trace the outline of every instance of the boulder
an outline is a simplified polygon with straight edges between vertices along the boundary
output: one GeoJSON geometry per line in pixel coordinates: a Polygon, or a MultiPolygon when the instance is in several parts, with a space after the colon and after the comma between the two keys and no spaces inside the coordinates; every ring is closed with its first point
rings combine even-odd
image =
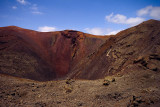
{"type": "Polygon", "coordinates": [[[103,84],[103,85],[107,86],[108,85],[112,82],[115,82],[115,78],[111,76],[106,76],[108,77],[105,77],[103,84]]]}

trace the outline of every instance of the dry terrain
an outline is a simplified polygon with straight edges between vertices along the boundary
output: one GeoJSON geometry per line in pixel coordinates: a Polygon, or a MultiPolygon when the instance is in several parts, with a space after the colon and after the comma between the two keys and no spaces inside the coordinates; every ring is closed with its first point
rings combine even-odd
{"type": "Polygon", "coordinates": [[[39,32],[21,28],[14,26],[0,27],[0,107],[17,107],[21,106],[25,107],[76,107],[80,106],[85,107],[160,107],[160,21],[154,20],[148,20],[138,25],[120,32],[116,35],[102,36],[96,36],[77,31],[69,30],[53,32],[39,32]]]}
{"type": "Polygon", "coordinates": [[[80,107],[78,106],[87,107],[142,107],[159,107],[160,103],[160,73],[155,72],[150,70],[146,70],[138,66],[130,66],[130,72],[124,75],[117,75],[109,77],[106,77],[106,79],[90,80],[65,80],[55,81],[41,82],[19,78],[11,77],[5,75],[1,75],[0,84],[1,82],[0,89],[0,106],[3,107],[15,106],[34,107],[80,107]],[[109,79],[114,77],[115,81],[110,81],[109,84],[104,84],[106,80],[111,80],[109,79]]]}

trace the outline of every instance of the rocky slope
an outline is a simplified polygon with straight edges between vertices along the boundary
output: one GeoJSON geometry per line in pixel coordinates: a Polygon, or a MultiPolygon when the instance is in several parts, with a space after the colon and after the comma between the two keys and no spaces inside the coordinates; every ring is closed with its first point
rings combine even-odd
{"type": "Polygon", "coordinates": [[[158,72],[160,69],[159,64],[160,66],[160,22],[155,20],[149,20],[129,29],[122,31],[116,35],[106,36],[96,36],[83,33],[78,31],[68,30],[56,32],[48,32],[46,33],[29,30],[13,26],[5,27],[0,27],[0,73],[6,74],[19,77],[32,79],[42,81],[64,78],[89,79],[98,79],[103,78],[108,75],[112,75],[121,72],[127,72],[130,66],[138,64],[142,66],[145,69],[149,69],[153,71],[158,72]]]}
{"type": "Polygon", "coordinates": [[[95,51],[104,43],[106,38],[109,38],[107,37],[100,37],[94,36],[80,32],[76,31],[69,30],[57,32],[47,32],[49,33],[38,32],[17,27],[13,26],[8,26],[10,27],[1,27],[0,30],[0,73],[6,74],[10,75],[24,78],[28,78],[41,81],[51,80],[59,78],[64,76],[69,73],[70,69],[76,65],[81,59],[89,55],[95,51]]]}
{"type": "Polygon", "coordinates": [[[160,21],[150,20],[145,22],[144,22],[137,26],[128,29],[121,32],[114,36],[110,36],[102,46],[90,56],[86,58],[80,62],[76,66],[71,69],[72,74],[70,76],[71,78],[88,79],[96,79],[104,77],[108,75],[111,75],[116,74],[122,72],[127,72],[131,65],[132,66],[133,66],[137,64],[141,65],[144,69],[148,69],[152,71],[159,72],[160,68],[159,66],[160,64],[160,21]]]}
{"type": "Polygon", "coordinates": [[[55,32],[42,33],[13,26],[0,28],[0,107],[16,106],[37,107],[76,107],[80,106],[87,107],[141,107],[159,107],[160,103],[160,29],[160,21],[153,20],[149,20],[138,25],[120,32],[116,35],[106,36],[105,37],[92,35],[70,30],[55,32]]]}

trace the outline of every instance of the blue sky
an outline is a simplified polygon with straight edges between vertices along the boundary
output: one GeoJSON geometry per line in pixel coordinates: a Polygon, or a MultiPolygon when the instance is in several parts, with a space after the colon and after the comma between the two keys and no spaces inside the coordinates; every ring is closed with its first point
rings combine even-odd
{"type": "Polygon", "coordinates": [[[99,35],[114,34],[121,30],[134,26],[144,21],[149,19],[153,19],[160,20],[160,0],[0,0],[0,25],[1,27],[13,25],[18,26],[24,28],[36,30],[45,32],[46,31],[57,31],[61,30],[70,29],[81,31],[88,33],[99,35]]]}

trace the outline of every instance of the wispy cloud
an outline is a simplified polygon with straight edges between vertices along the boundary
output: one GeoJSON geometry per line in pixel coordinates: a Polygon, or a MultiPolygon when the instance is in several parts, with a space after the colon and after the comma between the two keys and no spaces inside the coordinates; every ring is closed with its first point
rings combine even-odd
{"type": "Polygon", "coordinates": [[[17,2],[23,5],[26,5],[28,2],[25,0],[16,0],[17,2]]]}
{"type": "Polygon", "coordinates": [[[86,32],[91,34],[98,35],[114,35],[118,33],[118,32],[122,30],[113,30],[109,28],[100,28],[96,27],[98,28],[88,28],[84,29],[86,32]]]}
{"type": "Polygon", "coordinates": [[[42,27],[38,27],[38,31],[43,32],[55,31],[56,29],[56,27],[44,26],[42,27]]]}
{"type": "Polygon", "coordinates": [[[39,14],[39,15],[44,13],[40,12],[38,7],[37,4],[33,4],[30,8],[31,9],[33,14],[39,14]]]}
{"type": "Polygon", "coordinates": [[[106,34],[107,35],[115,35],[119,32],[123,30],[113,30],[115,31],[111,31],[106,34]]]}
{"type": "Polygon", "coordinates": [[[156,19],[160,19],[160,7],[147,6],[147,7],[141,9],[137,11],[137,15],[139,16],[143,16],[148,15],[153,18],[156,19]]]}
{"type": "Polygon", "coordinates": [[[119,24],[127,24],[131,26],[137,25],[138,24],[144,21],[146,19],[139,17],[133,17],[127,18],[125,15],[119,14],[114,15],[112,12],[111,14],[105,17],[105,19],[109,22],[111,22],[119,24]]]}
{"type": "Polygon", "coordinates": [[[34,11],[31,13],[39,15],[43,14],[43,13],[38,11],[34,11]]]}
{"type": "Polygon", "coordinates": [[[105,35],[108,31],[109,33],[110,29],[106,29],[95,27],[97,28],[88,28],[84,29],[86,32],[91,34],[98,35],[105,35]]]}
{"type": "MultiPolygon", "coordinates": [[[[28,8],[29,5],[29,9],[31,9],[31,13],[37,15],[39,15],[44,14],[40,11],[39,10],[38,5],[36,4],[31,3],[26,0],[16,0],[17,2],[23,5],[28,5],[26,8],[28,8]]],[[[17,9],[17,7],[15,6],[11,7],[14,9],[17,9]]]]}
{"type": "Polygon", "coordinates": [[[17,9],[17,6],[12,6],[12,9],[17,9]]]}
{"type": "Polygon", "coordinates": [[[33,4],[31,8],[33,10],[37,11],[38,9],[37,4],[33,4]]]}

